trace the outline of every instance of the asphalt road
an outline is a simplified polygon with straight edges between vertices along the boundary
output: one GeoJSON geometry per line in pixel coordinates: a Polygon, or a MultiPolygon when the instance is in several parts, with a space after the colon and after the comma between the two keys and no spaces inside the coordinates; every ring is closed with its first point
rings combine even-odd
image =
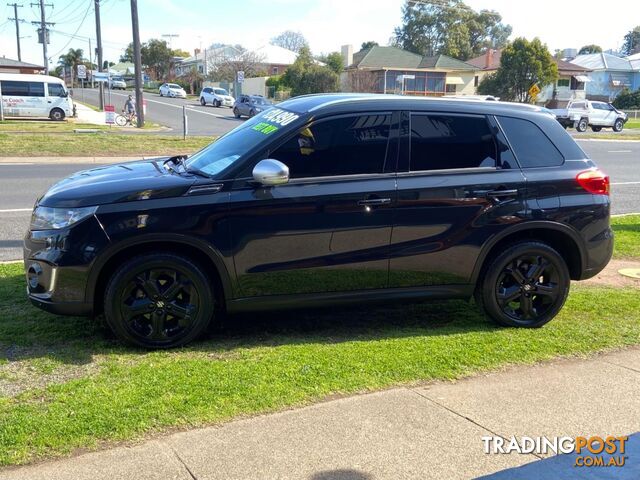
{"type": "MultiPolygon", "coordinates": [[[[98,166],[94,164],[62,164],[56,165],[34,164],[0,164],[0,260],[11,260],[21,258],[21,246],[23,236],[28,226],[31,209],[36,198],[40,195],[52,184],[76,171],[98,166]]],[[[610,175],[612,183],[612,213],[623,213],[640,212],[640,142],[579,141],[579,143],[589,156],[597,162],[600,167],[610,175]]]]}
{"type": "MultiPolygon", "coordinates": [[[[166,126],[171,129],[169,133],[182,135],[183,129],[183,106],[187,106],[188,128],[189,135],[220,136],[244,121],[234,118],[231,108],[225,107],[216,108],[210,105],[202,107],[197,100],[161,97],[156,93],[144,93],[144,98],[147,102],[146,120],[166,126]]],[[[99,106],[99,95],[97,89],[84,89],[84,93],[77,87],[74,91],[74,99],[89,104],[99,106]]],[[[119,91],[111,91],[111,104],[115,105],[116,113],[121,111],[127,98],[131,91],[123,92],[119,91]]],[[[109,91],[105,91],[105,102],[109,103],[109,91]]]]}

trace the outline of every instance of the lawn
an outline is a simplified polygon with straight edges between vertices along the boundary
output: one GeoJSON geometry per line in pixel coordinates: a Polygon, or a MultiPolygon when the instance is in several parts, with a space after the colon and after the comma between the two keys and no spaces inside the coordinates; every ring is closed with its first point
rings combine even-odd
{"type": "Polygon", "coordinates": [[[612,218],[611,223],[615,234],[614,251],[615,258],[633,258],[640,259],[640,215],[627,215],[612,218]]]}

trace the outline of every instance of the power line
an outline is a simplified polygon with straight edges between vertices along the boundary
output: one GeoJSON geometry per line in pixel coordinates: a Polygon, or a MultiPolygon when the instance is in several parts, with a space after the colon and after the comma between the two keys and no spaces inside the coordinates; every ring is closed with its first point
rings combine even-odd
{"type": "Polygon", "coordinates": [[[76,30],[67,43],[57,52],[50,57],[52,58],[57,56],[65,50],[74,39],[75,36],[78,32],[82,26],[87,17],[90,10],[91,10],[92,5],[90,2],[85,12],[84,16],[80,22],[76,30]]]}

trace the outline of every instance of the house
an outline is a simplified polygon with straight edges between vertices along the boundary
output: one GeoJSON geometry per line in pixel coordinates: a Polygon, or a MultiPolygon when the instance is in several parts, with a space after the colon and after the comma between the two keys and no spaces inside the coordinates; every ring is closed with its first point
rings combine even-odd
{"type": "Polygon", "coordinates": [[[232,60],[242,53],[239,49],[230,45],[221,45],[217,44],[203,50],[197,49],[194,50],[194,55],[186,58],[177,58],[174,63],[175,67],[175,76],[180,77],[188,74],[194,69],[199,73],[205,75],[214,69],[217,64],[232,60]]]}
{"type": "Polygon", "coordinates": [[[572,63],[592,70],[588,75],[590,80],[587,84],[586,93],[588,99],[606,101],[612,101],[623,89],[627,88],[633,90],[640,88],[640,70],[635,60],[631,60],[602,52],[593,54],[579,55],[570,61],[572,63]]]}
{"type": "Polygon", "coordinates": [[[0,57],[0,73],[34,74],[41,74],[45,72],[45,67],[33,64],[12,59],[4,57],[0,57]]]}
{"type": "Polygon", "coordinates": [[[135,67],[134,63],[130,62],[120,62],[116,64],[109,67],[109,71],[113,73],[114,72],[122,76],[131,76],[135,75],[135,67]]]}
{"type": "MultiPolygon", "coordinates": [[[[547,105],[551,108],[560,108],[566,106],[569,101],[577,99],[584,99],[586,95],[586,89],[585,85],[590,81],[588,74],[591,70],[587,68],[568,62],[559,59],[555,59],[558,69],[558,78],[555,83],[543,87],[535,102],[541,105],[547,105]]],[[[484,77],[495,72],[500,66],[502,49],[489,49],[482,55],[469,60],[466,62],[480,69],[477,73],[475,84],[477,87],[484,77]]]]}
{"type": "Polygon", "coordinates": [[[445,55],[424,56],[393,47],[376,46],[354,53],[351,45],[342,46],[342,52],[345,69],[341,77],[342,91],[382,93],[396,93],[409,95],[428,96],[461,95],[474,94],[474,82],[476,67],[445,55]]]}
{"type": "Polygon", "coordinates": [[[269,75],[279,75],[284,73],[288,67],[292,65],[297,60],[297,53],[287,49],[271,44],[265,44],[251,50],[255,55],[259,63],[259,70],[263,70],[269,75]]]}

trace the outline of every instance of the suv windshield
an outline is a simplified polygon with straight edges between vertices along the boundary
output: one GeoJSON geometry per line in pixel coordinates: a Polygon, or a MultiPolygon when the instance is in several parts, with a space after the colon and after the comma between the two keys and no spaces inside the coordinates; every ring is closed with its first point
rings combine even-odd
{"type": "Polygon", "coordinates": [[[224,89],[214,89],[214,93],[220,95],[228,95],[228,92],[224,89]]]}
{"type": "Polygon", "coordinates": [[[270,108],[245,122],[200,151],[191,156],[186,162],[187,169],[197,171],[213,177],[217,175],[232,165],[247,153],[259,145],[265,142],[277,132],[285,128],[297,128],[300,115],[280,108],[270,108]]]}
{"type": "Polygon", "coordinates": [[[254,104],[259,105],[266,105],[269,103],[262,97],[251,97],[252,100],[254,104]]]}

